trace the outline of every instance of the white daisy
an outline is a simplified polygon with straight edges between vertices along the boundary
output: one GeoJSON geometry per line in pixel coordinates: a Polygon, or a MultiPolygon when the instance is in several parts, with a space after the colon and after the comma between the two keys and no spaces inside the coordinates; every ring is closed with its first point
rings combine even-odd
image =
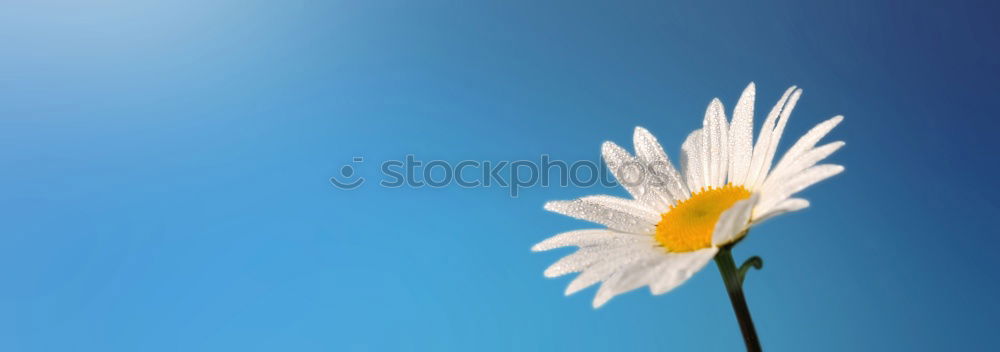
{"type": "Polygon", "coordinates": [[[676,170],[655,137],[642,127],[636,127],[634,135],[635,156],[610,141],[602,144],[602,155],[609,169],[634,199],[627,199],[604,195],[588,196],[576,200],[547,202],[546,210],[604,225],[608,228],[571,231],[557,235],[533,246],[533,251],[543,251],[566,246],[579,246],[579,250],[559,260],[543,273],[549,278],[580,271],[564,292],[568,295],[602,282],[592,304],[597,308],[616,295],[648,285],[653,295],[663,294],[681,284],[710,261],[722,247],[740,240],[751,226],[777,215],[806,208],[809,201],[791,196],[807,187],[843,171],[841,165],[817,164],[845,144],[839,141],[816,147],[817,142],[841,122],[843,116],[836,116],[817,125],[798,140],[772,168],[774,155],[786,123],[802,91],[793,86],[787,90],[766,118],[755,144],[752,136],[755,87],[752,82],[743,92],[734,110],[732,121],[727,121],[721,101],[714,99],[708,106],[701,129],[693,131],[681,146],[681,173],[676,170]]]}

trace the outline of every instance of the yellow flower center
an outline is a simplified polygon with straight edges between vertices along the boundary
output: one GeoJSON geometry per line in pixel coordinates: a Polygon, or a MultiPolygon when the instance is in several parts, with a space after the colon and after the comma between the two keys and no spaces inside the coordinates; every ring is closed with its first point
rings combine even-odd
{"type": "Polygon", "coordinates": [[[662,214],[661,221],[657,224],[655,237],[658,242],[670,252],[688,252],[710,247],[712,243],[712,237],[715,225],[722,213],[737,202],[750,197],[751,193],[742,186],[728,184],[720,188],[707,187],[695,192],[687,199],[679,202],[671,207],[667,212],[662,214]]]}

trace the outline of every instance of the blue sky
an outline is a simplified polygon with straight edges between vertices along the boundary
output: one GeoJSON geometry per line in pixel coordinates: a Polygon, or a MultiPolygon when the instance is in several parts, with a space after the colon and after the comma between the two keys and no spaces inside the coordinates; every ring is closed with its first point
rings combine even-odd
{"type": "Polygon", "coordinates": [[[707,103],[718,96],[729,110],[748,81],[758,84],[757,121],[792,83],[806,91],[787,127],[785,144],[824,119],[843,113],[847,118],[827,139],[848,142],[832,159],[847,171],[804,192],[812,207],[765,223],[735,250],[737,258],[762,255],[766,267],[747,278],[746,291],[763,346],[770,350],[991,350],[1000,286],[996,281],[998,234],[993,219],[998,209],[996,150],[997,5],[993,3],[758,2],[702,3],[375,1],[214,2],[110,1],[84,5],[55,1],[6,4],[0,14],[0,235],[0,351],[420,350],[457,351],[739,350],[743,342],[714,264],[668,295],[652,296],[644,289],[618,297],[597,311],[589,306],[595,289],[563,297],[568,278],[544,279],[543,268],[570,251],[531,253],[529,248],[549,235],[589,225],[541,210],[545,201],[601,193],[625,195],[621,188],[532,187],[513,199],[503,187],[385,188],[370,182],[353,191],[337,190],[327,180],[360,155],[355,176],[379,180],[378,162],[413,156],[422,160],[537,160],[543,153],[560,160],[597,160],[603,140],[629,145],[634,126],[648,127],[675,157],[686,134],[699,126],[707,103]]]}

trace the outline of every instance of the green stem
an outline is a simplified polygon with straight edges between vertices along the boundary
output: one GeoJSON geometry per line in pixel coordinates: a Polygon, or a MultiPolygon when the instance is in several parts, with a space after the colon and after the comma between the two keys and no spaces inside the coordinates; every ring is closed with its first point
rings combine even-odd
{"type": "Polygon", "coordinates": [[[761,347],[752,320],[742,289],[742,279],[733,259],[731,252],[731,246],[726,246],[721,248],[714,258],[726,287],[735,313],[737,317],[747,350],[753,352],[761,351],[761,347]]]}
{"type": "Polygon", "coordinates": [[[745,261],[738,269],[738,274],[740,281],[741,285],[745,281],[745,277],[750,268],[761,269],[763,265],[763,260],[758,256],[752,256],[745,261]]]}

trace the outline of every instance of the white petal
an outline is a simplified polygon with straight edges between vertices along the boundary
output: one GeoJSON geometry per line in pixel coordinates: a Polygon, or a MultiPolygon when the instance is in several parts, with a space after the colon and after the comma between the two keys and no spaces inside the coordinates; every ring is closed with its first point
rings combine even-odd
{"type": "Polygon", "coordinates": [[[761,208],[766,209],[784,200],[798,192],[820,181],[838,174],[844,170],[843,166],[831,164],[823,164],[809,168],[798,174],[788,178],[788,181],[777,185],[774,190],[763,194],[761,201],[761,208]]]}
{"type": "Polygon", "coordinates": [[[762,192],[766,192],[777,187],[782,182],[786,180],[788,176],[797,174],[821,161],[842,147],[845,143],[841,141],[837,141],[813,149],[801,154],[801,156],[794,161],[778,165],[761,186],[762,192]]]}
{"type": "Polygon", "coordinates": [[[582,247],[595,246],[607,247],[642,241],[648,235],[642,235],[623,233],[613,231],[605,229],[584,229],[560,233],[541,242],[532,247],[532,251],[545,251],[557,248],[572,246],[582,247]]]}
{"type": "Polygon", "coordinates": [[[593,195],[580,198],[583,201],[600,205],[612,209],[616,209],[624,212],[628,212],[638,217],[640,217],[650,222],[654,225],[660,221],[661,217],[661,213],[653,209],[646,205],[636,201],[607,195],[593,195]]]}
{"type": "Polygon", "coordinates": [[[804,153],[812,149],[815,144],[826,135],[843,120],[843,116],[838,115],[818,124],[801,137],[784,155],[780,160],[775,169],[776,170],[784,165],[798,159],[804,153]]]}
{"type": "Polygon", "coordinates": [[[586,247],[579,250],[560,259],[548,267],[544,272],[545,276],[551,278],[582,271],[596,264],[618,258],[630,258],[643,251],[645,247],[652,247],[652,243],[646,243],[642,244],[628,244],[617,247],[610,248],[602,247],[586,247]]]}
{"type": "Polygon", "coordinates": [[[802,90],[798,88],[791,96],[782,111],[776,125],[771,134],[768,146],[765,152],[765,157],[763,167],[763,173],[758,175],[759,176],[755,181],[755,183],[750,185],[750,189],[757,189],[766,179],[773,162],[773,159],[789,117],[801,95],[802,90]]]}
{"type": "Polygon", "coordinates": [[[755,97],[755,85],[751,82],[744,90],[734,110],[732,122],[729,131],[729,161],[728,178],[729,182],[739,185],[744,183],[750,164],[753,148],[752,144],[753,140],[752,132],[753,128],[753,113],[755,97]]]}
{"type": "Polygon", "coordinates": [[[570,295],[597,283],[605,280],[618,271],[630,264],[637,261],[650,260],[665,255],[661,248],[656,246],[652,243],[637,244],[629,250],[625,251],[610,251],[605,253],[603,259],[589,266],[568,285],[565,291],[565,295],[570,295]]]}
{"type": "Polygon", "coordinates": [[[768,209],[755,209],[755,212],[759,210],[762,214],[755,216],[752,221],[754,225],[758,224],[778,215],[779,215],[789,212],[801,210],[809,206],[810,204],[808,200],[800,198],[789,198],[768,209]]]}
{"type": "Polygon", "coordinates": [[[752,211],[758,200],[758,195],[755,194],[749,198],[739,201],[721,214],[717,222],[713,231],[713,245],[718,247],[732,242],[738,239],[738,237],[746,229],[749,224],[752,211]]]}
{"type": "MultiPolygon", "coordinates": [[[[661,145],[651,133],[642,127],[636,127],[634,135],[634,147],[640,162],[647,166],[650,172],[647,174],[653,178],[651,184],[666,201],[668,205],[673,205],[677,200],[686,199],[690,194],[684,181],[680,174],[675,168],[664,151],[661,145]]],[[[665,211],[668,209],[659,209],[665,211]]]]}
{"type": "Polygon", "coordinates": [[[689,134],[687,138],[682,145],[682,168],[688,188],[693,193],[708,185],[703,162],[705,153],[703,148],[703,131],[699,129],[689,134]]]}
{"type": "Polygon", "coordinates": [[[700,159],[699,164],[701,165],[702,185],[704,186],[708,186],[712,184],[711,175],[711,165],[710,142],[707,132],[704,127],[701,129],[700,140],[701,140],[699,149],[700,159]]]}
{"type": "Polygon", "coordinates": [[[660,260],[639,260],[630,263],[621,268],[606,280],[602,284],[593,301],[593,307],[598,308],[615,296],[638,288],[647,285],[655,272],[656,265],[660,260]]]}
{"type": "Polygon", "coordinates": [[[707,145],[708,177],[708,186],[719,187],[724,185],[728,170],[728,135],[729,129],[723,106],[719,98],[714,98],[708,107],[703,122],[703,131],[705,131],[705,136],[707,145]]]}
{"type": "Polygon", "coordinates": [[[634,259],[630,257],[621,259],[617,262],[611,260],[595,264],[585,270],[576,277],[567,287],[564,294],[568,296],[580,291],[597,283],[606,280],[618,270],[622,265],[634,259]]]}
{"type": "Polygon", "coordinates": [[[615,250],[602,249],[592,249],[582,248],[573,253],[561,258],[547,268],[543,273],[544,277],[552,278],[557,277],[571,273],[583,271],[583,270],[600,261],[603,255],[613,252],[615,250]]]}
{"type": "Polygon", "coordinates": [[[648,234],[652,233],[656,223],[661,219],[657,212],[642,205],[635,201],[608,196],[589,196],[570,201],[551,201],[545,204],[545,209],[551,211],[576,218],[589,221],[607,226],[612,229],[629,233],[648,234]]]}
{"type": "Polygon", "coordinates": [[[790,96],[797,88],[793,86],[786,90],[782,97],[769,113],[763,124],[759,133],[757,141],[754,147],[750,165],[744,185],[753,190],[752,186],[764,178],[770,166],[765,164],[775,123],[787,103],[790,96]]]}
{"type": "Polygon", "coordinates": [[[629,193],[633,198],[659,211],[665,210],[668,205],[649,185],[647,178],[648,175],[645,164],[641,162],[635,157],[619,146],[612,142],[605,142],[602,146],[602,155],[605,162],[609,169],[618,181],[629,193]]]}
{"type": "Polygon", "coordinates": [[[666,259],[658,267],[653,277],[653,280],[650,285],[650,290],[652,294],[657,295],[665,293],[680,285],[702,268],[714,257],[719,249],[713,247],[692,252],[678,253],[669,253],[666,259]]]}

